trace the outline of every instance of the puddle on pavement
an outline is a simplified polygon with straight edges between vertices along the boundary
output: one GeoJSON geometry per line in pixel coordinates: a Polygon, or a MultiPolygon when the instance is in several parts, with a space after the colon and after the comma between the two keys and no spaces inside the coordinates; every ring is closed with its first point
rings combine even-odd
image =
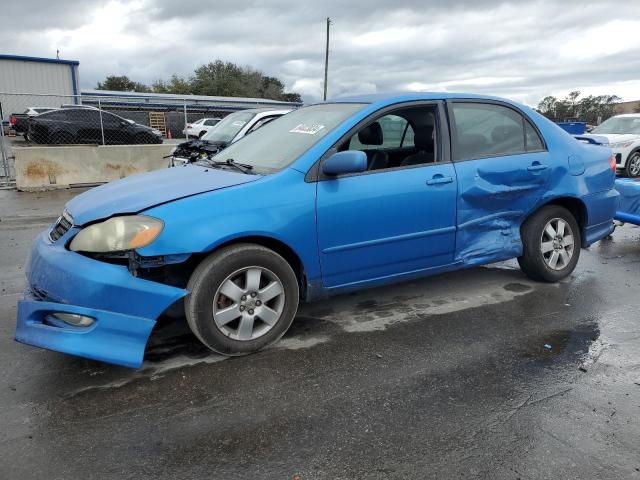
{"type": "Polygon", "coordinates": [[[547,332],[540,336],[529,339],[520,356],[531,361],[533,366],[547,366],[559,360],[567,361],[576,359],[580,360],[584,363],[588,360],[590,353],[596,350],[600,335],[600,331],[598,323],[594,322],[580,326],[575,329],[561,329],[547,332]]]}

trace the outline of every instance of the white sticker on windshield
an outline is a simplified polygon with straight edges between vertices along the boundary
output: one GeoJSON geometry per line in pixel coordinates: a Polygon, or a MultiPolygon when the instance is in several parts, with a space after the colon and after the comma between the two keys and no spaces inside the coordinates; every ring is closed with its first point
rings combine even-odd
{"type": "Polygon", "coordinates": [[[235,121],[231,124],[234,126],[238,126],[241,127],[245,125],[248,122],[244,121],[235,121]]]}
{"type": "Polygon", "coordinates": [[[319,124],[300,124],[288,132],[293,133],[300,133],[314,135],[326,126],[319,124]]]}

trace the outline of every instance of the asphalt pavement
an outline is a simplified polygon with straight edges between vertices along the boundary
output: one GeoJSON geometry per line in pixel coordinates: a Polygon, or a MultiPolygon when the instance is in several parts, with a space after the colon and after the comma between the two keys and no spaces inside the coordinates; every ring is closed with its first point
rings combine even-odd
{"type": "Polygon", "coordinates": [[[565,281],[553,285],[530,282],[512,261],[334,298],[302,307],[289,333],[274,347],[247,357],[227,359],[208,352],[189,331],[186,322],[162,320],[153,332],[142,369],[136,371],[21,345],[13,341],[16,307],[24,285],[24,265],[31,240],[61,213],[64,203],[80,190],[30,193],[0,191],[0,479],[348,479],[478,478],[495,479],[640,479],[640,228],[626,225],[582,253],[576,272],[565,281]]]}

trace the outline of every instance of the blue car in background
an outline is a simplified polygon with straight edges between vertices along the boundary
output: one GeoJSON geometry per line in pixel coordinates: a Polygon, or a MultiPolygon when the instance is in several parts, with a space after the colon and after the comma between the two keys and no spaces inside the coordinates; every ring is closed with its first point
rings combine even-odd
{"type": "Polygon", "coordinates": [[[586,146],[528,107],[498,98],[463,94],[415,93],[351,97],[309,106],[285,115],[201,163],[134,176],[87,191],[70,201],[56,223],[35,240],[27,270],[28,290],[18,306],[16,339],[23,343],[131,367],[141,366],[147,340],[159,316],[172,312],[183,312],[194,334],[210,349],[228,355],[248,354],[279,340],[293,321],[299,304],[339,293],[515,258],[526,275],[538,281],[556,282],[573,272],[581,250],[611,233],[618,194],[613,190],[615,166],[609,149],[586,146]]]}

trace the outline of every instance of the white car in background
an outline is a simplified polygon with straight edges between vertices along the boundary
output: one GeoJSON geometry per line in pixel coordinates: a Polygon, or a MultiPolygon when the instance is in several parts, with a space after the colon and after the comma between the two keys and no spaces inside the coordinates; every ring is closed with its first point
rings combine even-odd
{"type": "Polygon", "coordinates": [[[636,178],[640,177],[640,113],[638,114],[623,114],[612,117],[593,129],[589,134],[585,134],[580,136],[590,138],[611,148],[616,158],[617,169],[621,170],[623,174],[631,178],[636,178]]]}
{"type": "Polygon", "coordinates": [[[222,120],[219,118],[203,118],[192,123],[188,123],[185,130],[182,131],[188,138],[201,138],[205,134],[213,127],[218,124],[222,120]]]}
{"type": "Polygon", "coordinates": [[[170,167],[183,165],[187,163],[193,163],[204,157],[211,157],[228,146],[273,120],[289,113],[293,109],[280,109],[258,108],[238,111],[228,115],[197,140],[186,141],[176,146],[171,153],[170,167]]]}

